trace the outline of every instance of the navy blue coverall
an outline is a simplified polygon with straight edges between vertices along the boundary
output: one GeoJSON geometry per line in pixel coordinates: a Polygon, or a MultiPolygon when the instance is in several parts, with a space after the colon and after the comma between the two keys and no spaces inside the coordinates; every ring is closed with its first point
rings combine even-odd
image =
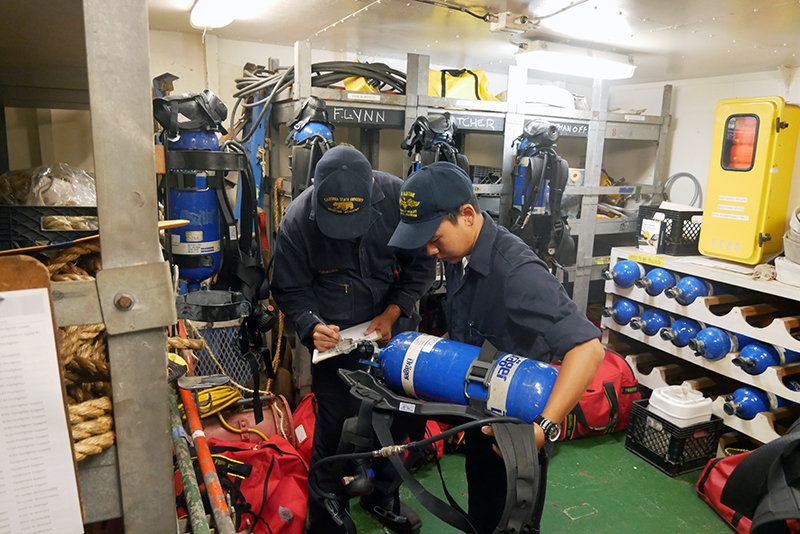
{"type": "MultiPolygon", "coordinates": [[[[562,286],[544,264],[521,239],[499,226],[484,212],[484,223],[465,268],[462,263],[446,265],[448,323],[450,339],[480,347],[486,339],[501,351],[548,363],[563,356],[574,347],[599,337],[600,332],[577,308],[562,286]]],[[[491,448],[494,438],[484,435],[479,429],[468,433],[466,440],[466,470],[469,493],[469,513],[486,532],[492,532],[499,522],[505,505],[506,483],[504,462],[491,448]]],[[[544,446],[540,455],[542,462],[542,477],[546,477],[547,457],[544,446]]],[[[541,506],[536,513],[541,515],[541,506]]]]}
{"type": "MultiPolygon", "coordinates": [[[[308,312],[313,312],[327,322],[343,329],[372,319],[385,311],[387,305],[396,304],[403,314],[394,325],[393,334],[416,329],[419,322],[416,303],[429,288],[434,278],[435,260],[426,256],[423,248],[415,251],[388,247],[388,242],[400,220],[399,206],[400,179],[387,173],[373,171],[371,227],[361,238],[350,240],[334,240],[321,233],[316,222],[313,185],[291,203],[281,224],[276,242],[272,280],[272,293],[281,311],[293,322],[302,343],[313,351],[312,332],[317,322],[308,312]]],[[[358,414],[358,403],[337,373],[339,368],[359,369],[357,354],[347,354],[325,360],[312,366],[312,389],[320,407],[316,422],[311,464],[337,452],[343,421],[358,414]]],[[[309,534],[344,532],[343,528],[335,525],[319,497],[309,493],[309,534]]],[[[378,505],[392,500],[387,488],[398,476],[388,461],[375,462],[376,488],[370,500],[378,505]]],[[[320,485],[328,490],[340,484],[341,473],[328,473],[320,479],[320,485]]],[[[419,432],[425,426],[421,420],[419,432]]]]}

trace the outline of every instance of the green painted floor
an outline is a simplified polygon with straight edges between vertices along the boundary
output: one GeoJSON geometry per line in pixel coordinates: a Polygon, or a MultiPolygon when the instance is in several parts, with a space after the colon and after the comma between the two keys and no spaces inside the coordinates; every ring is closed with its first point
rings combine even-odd
{"type": "MultiPolygon", "coordinates": [[[[646,532],[650,534],[730,534],[734,531],[697,495],[694,486],[702,471],[698,471],[671,478],[625,449],[625,431],[614,434],[557,444],[550,468],[547,500],[542,521],[542,533],[597,534],[628,532],[646,532]]],[[[463,507],[467,506],[466,480],[463,469],[464,459],[462,455],[445,455],[441,462],[448,488],[463,507]]],[[[422,533],[446,534],[460,532],[430,515],[403,486],[400,497],[419,513],[423,521],[422,533]]],[[[387,531],[354,501],[351,508],[359,534],[382,534],[387,531]]],[[[435,465],[427,465],[417,473],[417,477],[429,491],[443,498],[441,483],[435,465]]]]}

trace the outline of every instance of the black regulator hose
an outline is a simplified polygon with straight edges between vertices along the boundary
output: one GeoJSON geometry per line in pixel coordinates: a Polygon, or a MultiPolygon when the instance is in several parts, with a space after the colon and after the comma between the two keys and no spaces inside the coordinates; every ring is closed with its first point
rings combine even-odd
{"type": "Polygon", "coordinates": [[[357,453],[351,453],[329,456],[321,459],[309,467],[308,479],[309,485],[318,495],[327,500],[339,500],[340,496],[322,490],[316,479],[316,474],[320,467],[333,462],[368,459],[393,456],[409,450],[419,450],[438,441],[445,439],[460,432],[474,428],[501,423],[530,424],[521,419],[513,417],[490,417],[482,419],[471,421],[449,429],[432,437],[402,445],[391,445],[376,450],[357,453]]]}

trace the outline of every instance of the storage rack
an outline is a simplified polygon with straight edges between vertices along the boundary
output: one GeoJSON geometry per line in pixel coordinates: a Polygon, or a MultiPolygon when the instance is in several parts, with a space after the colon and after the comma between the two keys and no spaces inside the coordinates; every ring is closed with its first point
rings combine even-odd
{"type": "MultiPolygon", "coordinates": [[[[800,340],[790,334],[800,326],[800,315],[776,318],[765,328],[752,327],[745,319],[748,312],[747,307],[734,307],[725,315],[716,315],[710,310],[711,306],[721,303],[725,298],[711,296],[699,298],[686,307],[663,295],[651,296],[642,288],[621,288],[612,281],[606,281],[607,306],[613,305],[615,297],[623,297],[650,307],[661,309],[676,316],[682,316],[791,350],[800,351],[800,340]]],[[[729,354],[722,359],[714,361],[695,356],[689,347],[679,348],[657,336],[647,336],[641,331],[617,324],[611,317],[602,320],[604,344],[611,340],[610,331],[646,344],[651,348],[674,357],[673,361],[683,361],[737,381],[772,393],[791,401],[800,402],[800,392],[792,391],[781,382],[784,377],[792,375],[800,376],[800,363],[771,367],[760,375],[749,375],[732,363],[733,354],[729,354]]],[[[800,302],[800,289],[777,281],[756,281],[747,275],[692,263],[691,258],[646,254],[633,247],[612,248],[611,265],[621,260],[632,259],[644,264],[654,265],[682,275],[690,275],[764,294],[777,296],[800,302]]],[[[724,424],[765,444],[779,436],[775,424],[777,420],[793,416],[794,412],[785,408],[759,414],[750,422],[723,412],[724,399],[720,396],[713,403],[713,412],[724,420],[724,424]]],[[[651,389],[670,385],[663,367],[657,366],[647,373],[640,372],[636,355],[627,357],[639,382],[651,389]]],[[[691,387],[702,390],[708,383],[702,379],[689,381],[691,387]]]]}
{"type": "MultiPolygon", "coordinates": [[[[574,282],[573,299],[581,310],[586,311],[589,294],[589,281],[601,279],[601,273],[609,257],[593,257],[595,235],[637,232],[637,218],[596,219],[598,196],[611,194],[660,196],[667,177],[666,141],[671,121],[672,86],[666,85],[663,92],[661,115],[654,116],[608,113],[608,82],[598,81],[594,82],[590,111],[562,109],[525,102],[524,90],[527,85],[527,70],[514,66],[509,68],[507,102],[454,99],[428,96],[429,56],[411,53],[407,54],[405,95],[364,93],[311,86],[311,53],[310,42],[295,42],[295,79],[291,92],[287,91],[279,100],[290,99],[274,106],[270,137],[279,140],[278,127],[293,118],[303,99],[313,95],[327,100],[330,107],[346,110],[365,110],[373,112],[370,120],[363,120],[364,114],[332,115],[333,123],[362,128],[361,150],[375,166],[380,128],[403,128],[407,131],[419,115],[448,110],[457,120],[460,131],[503,135],[502,184],[498,191],[484,186],[483,192],[500,193],[500,224],[509,225],[508,212],[512,204],[514,183],[512,174],[515,154],[511,144],[522,132],[526,121],[543,118],[558,126],[562,137],[583,137],[587,139],[585,172],[575,174],[564,194],[582,196],[582,220],[569,220],[573,234],[579,237],[577,265],[566,268],[570,282],[574,282]],[[648,141],[654,143],[655,151],[654,175],[651,183],[616,186],[599,186],[605,142],[648,141]],[[382,121],[374,120],[376,111],[387,112],[382,121]]],[[[279,177],[280,143],[272,142],[270,147],[271,175],[279,177]]]]}
{"type": "MultiPolygon", "coordinates": [[[[91,113],[103,268],[95,281],[59,282],[51,284],[57,325],[106,323],[111,370],[116,438],[116,446],[78,464],[86,524],[123,516],[126,533],[176,532],[171,445],[165,373],[166,326],[176,321],[170,270],[161,255],[158,235],[149,62],[149,33],[146,1],[106,2],[99,0],[52,2],[45,0],[2,0],[0,28],[0,106],[46,109],[89,109],[91,113]],[[120,293],[130,293],[136,304],[126,312],[115,304],[120,293]]],[[[4,142],[0,165],[9,167],[4,142]]]]}

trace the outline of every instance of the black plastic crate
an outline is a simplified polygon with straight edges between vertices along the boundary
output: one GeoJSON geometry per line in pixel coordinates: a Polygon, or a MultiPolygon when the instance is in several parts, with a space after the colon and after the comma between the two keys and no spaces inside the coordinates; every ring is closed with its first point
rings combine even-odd
{"type": "Polygon", "coordinates": [[[640,206],[638,214],[638,232],[641,233],[642,221],[646,219],[654,219],[656,213],[664,214],[662,233],[662,241],[660,253],[679,256],[699,254],[698,245],[701,226],[701,222],[693,222],[691,218],[703,215],[702,210],[692,211],[676,211],[650,206],[640,206]]]}
{"type": "Polygon", "coordinates": [[[85,222],[94,223],[93,228],[97,226],[97,207],[49,207],[0,205],[0,250],[5,250],[60,243],[97,234],[98,229],[88,230],[46,229],[51,221],[48,217],[80,217],[85,222]]]}
{"type": "Polygon", "coordinates": [[[709,460],[715,457],[723,426],[723,420],[712,413],[710,421],[696,424],[686,427],[680,427],[661,417],[647,410],[648,400],[642,400],[633,402],[626,440],[626,448],[670,476],[674,476],[703,468],[709,460]]]}

